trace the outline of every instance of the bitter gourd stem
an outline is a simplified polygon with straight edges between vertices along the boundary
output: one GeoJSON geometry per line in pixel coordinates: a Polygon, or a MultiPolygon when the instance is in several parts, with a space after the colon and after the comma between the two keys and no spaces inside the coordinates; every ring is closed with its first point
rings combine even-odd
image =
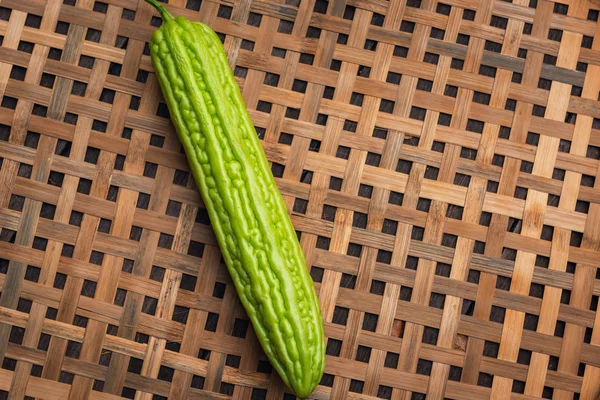
{"type": "Polygon", "coordinates": [[[165,23],[174,19],[173,15],[160,3],[156,0],[144,0],[148,3],[154,7],[159,13],[164,21],[165,23]]]}

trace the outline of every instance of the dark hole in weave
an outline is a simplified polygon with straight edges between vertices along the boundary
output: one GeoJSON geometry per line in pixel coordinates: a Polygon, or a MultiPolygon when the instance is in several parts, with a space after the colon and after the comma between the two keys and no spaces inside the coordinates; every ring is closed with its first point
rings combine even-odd
{"type": "Polygon", "coordinates": [[[345,326],[346,325],[349,313],[349,309],[344,307],[336,306],[334,310],[332,321],[335,324],[341,325],[345,326]]]}
{"type": "Polygon", "coordinates": [[[93,8],[93,11],[98,12],[105,14],[107,13],[108,5],[108,4],[99,1],[95,1],[93,8]]]}
{"type": "Polygon", "coordinates": [[[512,386],[512,390],[510,390],[514,393],[518,393],[523,394],[525,389],[525,382],[523,381],[517,380],[513,380],[512,386]]]}
{"type": "Polygon", "coordinates": [[[359,93],[353,92],[351,95],[350,103],[351,105],[360,106],[358,107],[362,106],[364,97],[364,95],[359,93]]]}
{"type": "Polygon", "coordinates": [[[367,225],[367,221],[368,217],[367,214],[362,213],[358,212],[355,212],[353,216],[353,221],[352,226],[358,228],[365,229],[367,225]]]}
{"type": "Polygon", "coordinates": [[[223,382],[222,382],[220,386],[219,394],[220,393],[228,396],[232,396],[234,391],[234,385],[229,383],[223,382]]]}
{"type": "Polygon", "coordinates": [[[392,252],[390,251],[383,250],[379,249],[381,250],[377,250],[377,262],[379,262],[385,264],[391,264],[392,260],[392,252]]]}
{"type": "Polygon", "coordinates": [[[53,287],[61,290],[64,289],[65,283],[66,285],[67,275],[60,273],[56,273],[53,284],[53,287]]]}
{"type": "Polygon", "coordinates": [[[14,344],[21,345],[23,340],[25,329],[17,326],[12,326],[11,329],[9,336],[9,342],[14,344]]]}
{"type": "Polygon", "coordinates": [[[561,30],[551,28],[549,31],[548,35],[548,39],[552,41],[560,42],[562,39],[562,37],[563,31],[561,30]]]}
{"type": "Polygon", "coordinates": [[[270,374],[271,373],[273,368],[271,364],[267,361],[263,360],[258,360],[257,372],[262,373],[270,374]]]}
{"type": "Polygon", "coordinates": [[[584,338],[584,343],[588,344],[592,343],[591,342],[593,331],[593,329],[589,327],[587,327],[585,331],[584,338]]]}
{"type": "Polygon", "coordinates": [[[279,83],[280,75],[279,75],[272,73],[267,72],[265,75],[265,79],[264,79],[263,83],[270,86],[277,87],[278,83],[279,83]]]}
{"type": "Polygon", "coordinates": [[[260,27],[262,16],[261,14],[253,13],[255,12],[250,12],[248,17],[247,24],[251,26],[258,27],[260,27]]]}
{"type": "Polygon", "coordinates": [[[195,375],[193,375],[190,387],[196,389],[203,389],[205,380],[205,378],[201,376],[195,375]]]}
{"type": "Polygon", "coordinates": [[[489,227],[491,222],[492,214],[484,211],[484,212],[481,213],[479,224],[483,226],[489,227]]]}
{"type": "Polygon", "coordinates": [[[138,96],[131,96],[130,104],[129,109],[136,111],[138,111],[139,110],[141,98],[138,96]]]}
{"type": "Polygon", "coordinates": [[[158,247],[164,248],[167,249],[171,249],[173,243],[174,237],[171,235],[165,233],[161,233],[159,239],[158,247]]]}
{"type": "Polygon", "coordinates": [[[554,336],[563,338],[564,334],[565,326],[567,325],[564,323],[566,322],[558,320],[556,324],[554,334],[554,336]]]}
{"type": "Polygon", "coordinates": [[[321,30],[322,29],[310,26],[309,26],[307,30],[306,37],[309,38],[319,39],[321,34],[321,30]]]}
{"type": "Polygon", "coordinates": [[[324,269],[319,267],[313,266],[312,265],[310,272],[311,277],[313,280],[313,281],[318,283],[322,282],[324,271],[324,269]]]}
{"type": "Polygon", "coordinates": [[[0,6],[0,20],[9,21],[12,10],[8,8],[0,6]]]}
{"type": "Polygon", "coordinates": [[[434,308],[443,309],[444,307],[446,296],[443,294],[432,292],[430,296],[429,305],[429,306],[434,308]]]}
{"type": "Polygon", "coordinates": [[[384,220],[382,227],[382,233],[385,233],[391,235],[396,235],[398,224],[398,222],[393,220],[385,219],[384,220]]]}
{"type": "MultiPolygon", "coordinates": [[[[30,54],[32,54],[34,46],[34,44],[33,43],[21,40],[18,45],[17,50],[23,52],[30,54]]],[[[48,54],[48,58],[55,60],[59,60],[62,53],[61,51],[57,49],[51,49],[48,54]],[[58,58],[56,58],[57,54],[57,50],[58,50],[58,58]],[[54,52],[51,50],[55,50],[54,52]]]]}
{"type": "Polygon", "coordinates": [[[170,382],[172,381],[174,373],[174,369],[163,365],[161,365],[159,371],[158,375],[158,379],[163,381],[170,382]]]}
{"type": "Polygon", "coordinates": [[[319,384],[320,385],[327,387],[332,387],[334,382],[334,375],[324,373],[319,384]]]}
{"type": "MultiPolygon", "coordinates": [[[[289,34],[291,34],[293,30],[293,22],[285,20],[280,20],[280,22],[278,28],[278,33],[289,34]]],[[[285,57],[285,55],[284,54],[281,58],[285,57]]]]}
{"type": "Polygon", "coordinates": [[[66,35],[68,32],[70,25],[71,24],[62,21],[58,21],[55,29],[55,33],[63,35],[66,35]]]}
{"type": "Polygon", "coordinates": [[[40,217],[48,219],[53,219],[55,214],[56,208],[56,206],[52,204],[47,203],[43,202],[42,205],[40,213],[40,217]]]}
{"type": "Polygon", "coordinates": [[[587,365],[583,363],[579,363],[579,366],[577,376],[579,377],[583,377],[585,372],[586,366],[587,365]]]}
{"type": "Polygon", "coordinates": [[[396,369],[398,365],[399,359],[399,354],[397,353],[392,352],[388,352],[387,351],[386,356],[384,363],[384,367],[387,368],[391,368],[396,369]]]}
{"type": "Polygon", "coordinates": [[[409,118],[421,121],[424,121],[426,113],[425,109],[420,107],[412,106],[410,111],[409,118]]]}
{"type": "Polygon", "coordinates": [[[259,100],[257,104],[257,110],[262,112],[269,113],[271,112],[272,107],[272,103],[270,103],[262,101],[259,100]]]}
{"type": "Polygon", "coordinates": [[[281,131],[278,141],[279,144],[283,144],[289,146],[292,144],[294,136],[290,134],[282,132],[281,131]]]}
{"type": "Polygon", "coordinates": [[[411,34],[414,32],[415,24],[414,22],[403,20],[401,23],[400,31],[402,32],[411,33],[411,34]]]}
{"type": "MultiPolygon", "coordinates": [[[[465,208],[460,206],[449,204],[447,209],[446,216],[453,219],[462,220],[463,212],[465,208]]],[[[468,187],[469,181],[470,181],[470,177],[457,173],[454,180],[454,184],[461,186],[468,187]]]]}
{"type": "Polygon", "coordinates": [[[241,49],[249,51],[253,51],[254,50],[255,42],[250,41],[245,39],[243,39],[240,48],[241,46],[241,49]]]}
{"type": "Polygon", "coordinates": [[[135,357],[130,357],[130,358],[128,366],[127,371],[128,372],[139,375],[141,374],[141,372],[143,364],[143,360],[135,357]]]}
{"type": "Polygon", "coordinates": [[[461,315],[473,316],[475,305],[475,302],[471,300],[464,299],[463,302],[461,310],[461,315]]]}
{"type": "MultiPolygon", "coordinates": [[[[591,301],[589,310],[596,312],[598,308],[599,296],[597,296],[593,295],[591,301]]],[[[599,270],[597,270],[597,274],[596,279],[598,279],[598,275],[600,274],[599,270]]]]}
{"type": "Polygon", "coordinates": [[[513,71],[512,80],[511,78],[512,83],[514,83],[521,84],[522,80],[522,73],[514,72],[513,71]]]}
{"type": "Polygon", "coordinates": [[[436,269],[435,274],[441,276],[448,277],[450,276],[451,266],[450,264],[442,263],[443,262],[438,262],[436,266],[436,269]]]}
{"type": "Polygon", "coordinates": [[[23,312],[28,314],[30,312],[32,304],[32,301],[27,299],[21,298],[19,298],[17,306],[17,311],[23,312]]]}
{"type": "Polygon", "coordinates": [[[417,369],[417,374],[429,376],[431,373],[432,365],[433,365],[432,361],[421,359],[418,360],[417,369]]]}
{"type": "Polygon", "coordinates": [[[250,321],[243,319],[236,318],[233,324],[233,329],[231,333],[231,337],[232,336],[238,337],[243,339],[247,337],[246,336],[248,332],[248,328],[250,321]]]}
{"type": "Polygon", "coordinates": [[[371,19],[371,25],[379,26],[383,26],[384,21],[385,17],[384,15],[374,12],[371,19]]]}
{"type": "Polygon", "coordinates": [[[307,184],[311,184],[313,175],[313,171],[303,170],[301,176],[300,181],[303,183],[307,184]]]}
{"type": "Polygon", "coordinates": [[[66,354],[67,356],[72,358],[79,359],[80,355],[81,347],[81,343],[69,340],[67,345],[66,354]]]}
{"type": "MultiPolygon", "coordinates": [[[[443,235],[441,244],[445,247],[455,248],[457,243],[458,236],[450,234],[444,233],[443,235]]],[[[452,218],[449,214],[451,213],[449,212],[448,211],[447,216],[447,217],[452,218]]],[[[462,210],[460,210],[460,214],[462,215],[462,210]]],[[[461,218],[457,218],[455,219],[459,219],[461,218]]],[[[454,206],[457,207],[459,206],[454,206]]]]}
{"type": "Polygon", "coordinates": [[[135,397],[136,390],[128,387],[123,387],[121,394],[122,397],[130,399],[134,399],[135,397]]]}
{"type": "MultiPolygon", "coordinates": [[[[490,315],[490,321],[501,323],[505,322],[504,321],[506,309],[501,307],[493,306],[492,307],[490,315]]],[[[498,279],[497,283],[497,285],[499,281],[498,279]]]]}
{"type": "MultiPolygon", "coordinates": [[[[510,287],[511,283],[511,279],[507,277],[502,276],[498,276],[496,280],[496,289],[508,291],[510,287]]],[[[514,255],[511,255],[511,257],[514,261],[514,255]]],[[[503,251],[503,255],[504,257],[504,253],[503,251]]]]}
{"type": "Polygon", "coordinates": [[[111,185],[110,184],[109,190],[107,195],[106,200],[113,202],[116,202],[118,195],[119,189],[117,186],[111,185]]]}
{"type": "Polygon", "coordinates": [[[182,278],[180,284],[180,289],[182,289],[190,291],[194,291],[197,283],[197,277],[190,275],[186,274],[182,274],[182,278]]]}
{"type": "Polygon", "coordinates": [[[449,14],[450,16],[451,7],[450,5],[442,3],[438,3],[436,7],[436,13],[437,13],[448,16],[449,14]]]}
{"type": "Polygon", "coordinates": [[[25,280],[31,281],[37,283],[39,279],[40,273],[40,268],[30,265],[28,265],[26,269],[25,280]]]}
{"type": "Polygon", "coordinates": [[[445,32],[444,30],[438,28],[432,27],[430,31],[430,38],[438,39],[441,40],[444,38],[445,32]]]}
{"type": "Polygon", "coordinates": [[[325,0],[316,0],[313,10],[313,12],[317,13],[324,14],[327,12],[328,4],[329,3],[325,0]]]}
{"type": "Polygon", "coordinates": [[[20,212],[23,210],[25,198],[22,196],[11,194],[10,201],[9,199],[8,209],[20,212]]]}
{"type": "Polygon", "coordinates": [[[138,332],[137,331],[135,338],[135,342],[143,344],[147,344],[149,341],[149,336],[145,334],[138,332]]]}
{"type": "Polygon", "coordinates": [[[344,273],[343,272],[340,282],[340,287],[352,289],[354,289],[356,282],[356,275],[352,275],[344,273]]]}
{"type": "Polygon", "coordinates": [[[316,247],[320,249],[327,250],[329,250],[330,243],[331,239],[327,237],[319,236],[318,235],[317,240],[316,247]]]}
{"type": "Polygon", "coordinates": [[[342,341],[331,338],[327,339],[326,351],[326,355],[330,356],[339,357],[341,350],[342,345],[342,341]]]}
{"type": "Polygon", "coordinates": [[[526,313],[523,328],[527,330],[534,331],[536,332],[539,319],[540,318],[536,315],[526,313]]]}
{"type": "MultiPolygon", "coordinates": [[[[367,331],[374,332],[376,331],[376,329],[378,321],[378,315],[373,314],[369,313],[365,313],[363,321],[362,329],[367,331]]],[[[370,350],[369,348],[369,352],[370,354],[370,350]]]]}
{"type": "Polygon", "coordinates": [[[127,295],[127,291],[123,290],[124,289],[117,288],[113,302],[113,304],[117,305],[122,307],[123,306],[127,295]]]}
{"type": "Polygon", "coordinates": [[[96,286],[97,286],[96,282],[85,279],[83,284],[82,286],[81,295],[87,297],[93,298],[95,294],[96,286]]]}
{"type": "Polygon", "coordinates": [[[489,105],[489,104],[491,97],[489,94],[476,91],[475,90],[473,97],[473,101],[480,104],[489,105]]]}
{"type": "Polygon", "coordinates": [[[26,68],[17,65],[13,65],[11,71],[10,75],[10,79],[12,79],[20,81],[24,81],[27,70],[26,68]]]}
{"type": "Polygon", "coordinates": [[[251,396],[251,400],[265,400],[267,397],[267,391],[268,390],[264,389],[253,388],[252,391],[251,396]]]}
{"type": "Polygon", "coordinates": [[[349,20],[353,20],[355,15],[356,7],[349,5],[347,5],[344,11],[343,18],[349,20]]]}
{"type": "Polygon", "coordinates": [[[6,96],[3,96],[1,106],[3,108],[14,109],[12,110],[16,109],[17,101],[17,99],[9,96],[4,95],[6,96]]]}
{"type": "Polygon", "coordinates": [[[288,107],[286,110],[285,116],[286,118],[295,119],[295,120],[299,119],[300,111],[299,109],[288,107]]]}
{"type": "Polygon", "coordinates": [[[542,394],[542,398],[547,399],[551,399],[553,398],[554,390],[552,387],[544,386],[542,394]]]}
{"type": "MultiPolygon", "coordinates": [[[[436,345],[438,339],[439,331],[438,329],[426,326],[425,325],[423,332],[422,341],[427,344],[436,345]]],[[[431,306],[431,301],[430,304],[431,306]]]]}
{"type": "Polygon", "coordinates": [[[209,331],[216,332],[217,325],[219,317],[219,315],[211,312],[209,312],[205,325],[205,330],[209,331]]]}
{"type": "Polygon", "coordinates": [[[486,357],[497,358],[499,350],[499,344],[495,342],[488,341],[486,340],[484,344],[483,355],[486,357]]]}
{"type": "Polygon", "coordinates": [[[461,147],[460,156],[462,158],[470,160],[475,160],[477,156],[477,151],[473,149],[464,147],[461,147]]]}
{"type": "Polygon", "coordinates": [[[578,213],[579,212],[587,214],[589,212],[590,202],[583,201],[577,200],[575,209],[578,213]]]}
{"type": "Polygon", "coordinates": [[[536,255],[535,266],[544,268],[548,268],[549,266],[549,257],[544,256],[540,255],[536,255]]]}
{"type": "Polygon", "coordinates": [[[155,315],[157,306],[158,304],[158,299],[152,297],[146,296],[145,295],[142,308],[142,312],[151,315],[155,315]]]}
{"type": "Polygon", "coordinates": [[[358,258],[361,256],[363,246],[359,244],[355,243],[349,243],[347,253],[347,255],[358,258]]]}
{"type": "Polygon", "coordinates": [[[32,165],[21,163],[18,170],[17,175],[24,178],[29,179],[31,178],[32,170],[32,165]]]}
{"type": "Polygon", "coordinates": [[[331,176],[330,179],[329,188],[330,190],[341,191],[343,180],[340,178],[331,176]]]}
{"type": "MultiPolygon", "coordinates": [[[[370,51],[375,51],[377,46],[377,44],[378,42],[368,39],[366,39],[363,49],[370,51]]],[[[359,69],[359,76],[363,76],[368,77],[368,74],[362,75],[360,75],[360,67],[359,69]]],[[[364,67],[367,68],[369,67],[364,67]]],[[[370,67],[369,70],[370,72],[370,67]]]]}
{"type": "Polygon", "coordinates": [[[351,392],[358,393],[362,393],[364,385],[364,382],[359,380],[351,379],[349,390],[351,392]]]}
{"type": "Polygon", "coordinates": [[[74,378],[74,374],[65,371],[61,371],[58,382],[69,384],[69,385],[72,384],[74,378]]]}
{"type": "MultiPolygon", "coordinates": [[[[407,269],[416,270],[417,268],[419,259],[415,257],[411,256],[408,256],[406,260],[405,266],[407,269]]],[[[414,232],[414,227],[413,230],[414,232]]]]}
{"type": "Polygon", "coordinates": [[[493,377],[492,375],[486,373],[480,372],[478,376],[477,386],[481,386],[490,388],[492,387],[493,377]]]}

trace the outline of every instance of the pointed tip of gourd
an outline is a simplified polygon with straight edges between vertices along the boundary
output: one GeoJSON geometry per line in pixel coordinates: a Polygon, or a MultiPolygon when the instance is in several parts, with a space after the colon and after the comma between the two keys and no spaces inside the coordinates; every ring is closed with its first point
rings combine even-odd
{"type": "Polygon", "coordinates": [[[169,21],[174,20],[174,18],[172,14],[157,0],[145,0],[147,3],[151,5],[158,11],[164,22],[168,22],[169,21]]]}

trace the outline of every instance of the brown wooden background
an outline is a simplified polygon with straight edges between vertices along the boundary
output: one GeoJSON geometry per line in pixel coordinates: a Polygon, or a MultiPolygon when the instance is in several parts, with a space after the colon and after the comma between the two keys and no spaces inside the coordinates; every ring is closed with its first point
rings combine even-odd
{"type": "MultiPolygon", "coordinates": [[[[171,12],[210,24],[220,35],[298,232],[321,299],[327,339],[327,368],[313,398],[322,399],[596,399],[600,394],[600,272],[600,118],[600,4],[583,0],[536,1],[448,0],[241,0],[168,0],[171,12]]],[[[1,0],[0,13],[0,398],[62,399],[228,399],[291,399],[263,355],[222,263],[203,205],[194,187],[153,74],[146,42],[161,21],[142,0],[1,0]]]]}

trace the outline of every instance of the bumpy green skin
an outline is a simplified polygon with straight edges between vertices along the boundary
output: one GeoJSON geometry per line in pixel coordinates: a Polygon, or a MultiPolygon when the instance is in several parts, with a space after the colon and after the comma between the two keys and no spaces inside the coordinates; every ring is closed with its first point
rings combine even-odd
{"type": "Polygon", "coordinates": [[[202,195],[227,266],[242,302],[252,322],[263,349],[285,383],[301,398],[308,397],[323,375],[325,352],[322,317],[312,280],[307,270],[303,254],[282,198],[277,188],[266,158],[230,68],[220,40],[213,30],[201,23],[193,23],[182,17],[174,18],[154,0],[146,0],[160,10],[165,24],[154,32],[150,45],[152,61],[173,122],[188,159],[193,175],[202,195]]]}

